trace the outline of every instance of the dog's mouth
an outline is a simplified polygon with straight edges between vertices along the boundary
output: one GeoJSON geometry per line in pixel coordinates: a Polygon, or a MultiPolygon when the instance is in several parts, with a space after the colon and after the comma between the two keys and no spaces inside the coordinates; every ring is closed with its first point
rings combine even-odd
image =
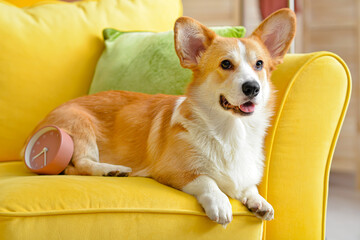
{"type": "Polygon", "coordinates": [[[229,103],[229,101],[222,95],[220,95],[220,105],[226,110],[231,110],[235,113],[244,115],[248,115],[252,114],[255,110],[255,105],[253,102],[249,101],[246,102],[238,106],[235,106],[229,103]]]}

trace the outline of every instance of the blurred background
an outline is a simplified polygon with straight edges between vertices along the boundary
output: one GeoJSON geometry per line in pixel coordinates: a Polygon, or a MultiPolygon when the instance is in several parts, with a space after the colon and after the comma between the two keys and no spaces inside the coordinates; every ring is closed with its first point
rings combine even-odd
{"type": "Polygon", "coordinates": [[[208,26],[239,25],[246,26],[248,36],[264,18],[278,9],[293,5],[297,15],[297,34],[293,53],[304,53],[318,51],[331,51],[343,58],[350,69],[352,76],[353,85],[351,101],[345,121],[339,138],[331,167],[326,236],[327,240],[360,240],[360,104],[359,100],[360,90],[359,78],[360,60],[360,0],[300,0],[294,1],[280,0],[183,0],[184,10],[184,15],[193,17],[208,26]]]}

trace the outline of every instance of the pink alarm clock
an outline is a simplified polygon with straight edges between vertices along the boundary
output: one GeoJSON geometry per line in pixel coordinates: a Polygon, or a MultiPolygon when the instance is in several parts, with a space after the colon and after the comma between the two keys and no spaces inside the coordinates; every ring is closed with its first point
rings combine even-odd
{"type": "Polygon", "coordinates": [[[72,157],[74,146],[72,138],[63,130],[58,127],[53,125],[49,125],[42,128],[37,131],[30,139],[27,144],[25,152],[25,163],[28,168],[32,171],[39,174],[58,174],[62,172],[66,167],[69,163],[72,157]]]}

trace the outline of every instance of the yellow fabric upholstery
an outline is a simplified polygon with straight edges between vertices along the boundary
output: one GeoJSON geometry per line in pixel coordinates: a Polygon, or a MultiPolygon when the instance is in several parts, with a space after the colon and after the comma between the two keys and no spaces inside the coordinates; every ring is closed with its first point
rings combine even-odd
{"type": "Polygon", "coordinates": [[[1,51],[0,58],[0,161],[15,160],[20,158],[19,153],[27,137],[38,122],[51,110],[62,103],[79,96],[87,94],[94,72],[97,61],[103,49],[102,29],[110,27],[125,31],[166,31],[172,29],[174,22],[181,14],[181,0],[144,0],[140,1],[124,0],[102,0],[97,2],[92,1],[71,3],[53,2],[40,3],[33,7],[20,8],[0,2],[0,47],[1,51]]]}
{"type": "Polygon", "coordinates": [[[22,162],[13,161],[0,163],[0,239],[38,240],[59,239],[164,239],[241,239],[248,240],[261,238],[262,230],[262,222],[253,215],[239,201],[231,200],[235,219],[226,229],[208,219],[194,197],[182,192],[161,184],[151,179],[137,177],[131,178],[98,177],[78,176],[38,176],[28,171],[22,162]]]}
{"type": "Polygon", "coordinates": [[[0,0],[0,2],[3,1],[9,2],[9,3],[18,7],[27,7],[32,6],[41,2],[48,1],[50,0],[0,0]]]}
{"type": "Polygon", "coordinates": [[[266,229],[265,233],[266,239],[285,239],[300,240],[325,239],[325,227],[329,172],[334,149],[350,98],[351,86],[351,79],[349,71],[344,62],[336,55],[326,52],[318,52],[310,54],[287,55],[283,64],[272,74],[272,80],[277,90],[277,107],[271,128],[266,140],[266,165],[265,174],[261,188],[261,192],[273,206],[275,210],[275,220],[266,223],[266,229]]]}

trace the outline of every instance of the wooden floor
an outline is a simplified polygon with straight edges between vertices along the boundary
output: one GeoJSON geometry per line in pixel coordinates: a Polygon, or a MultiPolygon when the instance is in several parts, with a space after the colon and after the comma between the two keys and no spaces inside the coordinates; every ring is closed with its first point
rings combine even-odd
{"type": "Polygon", "coordinates": [[[360,240],[360,191],[355,189],[355,176],[337,173],[331,173],[330,178],[329,193],[327,215],[326,240],[360,240]]]}

